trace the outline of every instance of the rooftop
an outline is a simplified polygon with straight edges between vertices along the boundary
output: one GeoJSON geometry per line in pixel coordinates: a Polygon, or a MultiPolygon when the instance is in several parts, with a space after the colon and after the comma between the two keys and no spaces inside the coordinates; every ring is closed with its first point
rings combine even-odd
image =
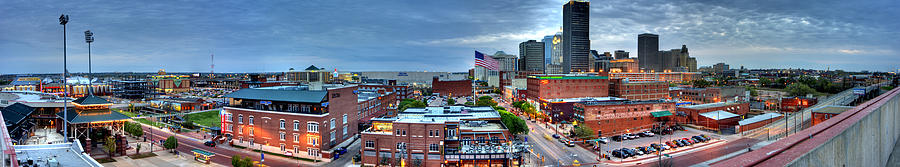
{"type": "Polygon", "coordinates": [[[669,101],[661,100],[641,100],[637,101],[593,101],[579,102],[586,106],[605,105],[614,105],[633,104],[644,104],[663,103],[667,102],[669,101]]]}
{"type": "Polygon", "coordinates": [[[700,113],[699,115],[715,120],[719,120],[731,118],[741,116],[739,115],[728,112],[720,110],[718,110],[716,111],[708,112],[704,113],[700,113]]]}
{"type": "Polygon", "coordinates": [[[85,153],[80,144],[76,139],[73,143],[53,144],[29,145],[17,145],[13,146],[15,150],[16,156],[21,165],[29,160],[34,160],[36,164],[45,164],[49,163],[58,164],[57,166],[69,166],[92,167],[102,167],[102,165],[85,153]]]}
{"type": "Polygon", "coordinates": [[[586,102],[607,101],[623,101],[627,100],[627,99],[616,97],[583,97],[579,98],[571,98],[553,99],[545,100],[549,102],[556,103],[561,103],[580,102],[586,102]]]}
{"type": "Polygon", "coordinates": [[[326,90],[312,90],[304,89],[294,86],[298,89],[279,89],[280,87],[254,88],[241,89],[226,95],[223,97],[243,99],[261,100],[280,101],[289,102],[312,103],[320,103],[326,98],[328,94],[326,90]]]}
{"type": "Polygon", "coordinates": [[[459,106],[447,106],[443,107],[410,108],[409,108],[404,111],[399,112],[397,117],[389,118],[373,118],[372,121],[390,121],[404,123],[436,123],[455,122],[459,122],[462,120],[472,120],[495,119],[500,119],[499,113],[491,107],[485,106],[481,107],[459,106]]]}
{"type": "Polygon", "coordinates": [[[853,108],[852,106],[840,106],[832,105],[828,105],[826,106],[825,106],[813,109],[812,112],[819,113],[839,114],[843,112],[853,108]]]}
{"type": "Polygon", "coordinates": [[[720,102],[716,103],[712,103],[702,104],[687,106],[680,107],[680,108],[697,109],[703,109],[719,107],[734,105],[742,103],[734,102],[720,102]]]}
{"type": "Polygon", "coordinates": [[[543,80],[562,79],[607,79],[610,77],[606,76],[601,76],[594,74],[538,74],[534,75],[528,76],[528,78],[534,78],[543,80]]]}
{"type": "Polygon", "coordinates": [[[739,121],[739,125],[745,125],[754,123],[770,119],[775,118],[781,117],[782,115],[783,114],[775,113],[767,113],[759,115],[749,118],[739,121]]]}

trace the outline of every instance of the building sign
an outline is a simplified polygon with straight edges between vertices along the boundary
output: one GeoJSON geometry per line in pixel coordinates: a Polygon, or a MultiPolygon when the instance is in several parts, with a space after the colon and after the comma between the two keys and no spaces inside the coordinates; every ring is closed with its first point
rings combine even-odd
{"type": "Polygon", "coordinates": [[[398,76],[407,76],[409,75],[405,72],[400,72],[399,71],[398,76]]]}
{"type": "Polygon", "coordinates": [[[865,88],[855,88],[851,91],[856,95],[865,95],[866,91],[865,88]]]}

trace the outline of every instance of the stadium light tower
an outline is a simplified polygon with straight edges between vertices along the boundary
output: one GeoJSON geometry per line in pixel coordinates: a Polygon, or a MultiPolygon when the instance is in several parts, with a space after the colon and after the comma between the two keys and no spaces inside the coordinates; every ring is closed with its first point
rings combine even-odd
{"type": "Polygon", "coordinates": [[[67,72],[66,59],[66,24],[68,23],[69,17],[68,15],[62,14],[59,19],[60,24],[63,25],[64,31],[64,41],[63,39],[64,47],[64,64],[63,79],[62,79],[64,87],[64,118],[63,122],[64,128],[64,142],[68,142],[68,133],[67,133],[69,129],[67,127],[68,116],[67,112],[68,96],[67,72]]]}
{"type": "Polygon", "coordinates": [[[94,41],[93,34],[90,30],[84,31],[86,43],[88,43],[89,59],[89,74],[88,78],[89,82],[89,86],[88,91],[89,95],[93,95],[92,77],[91,62],[91,43],[94,41]]]}

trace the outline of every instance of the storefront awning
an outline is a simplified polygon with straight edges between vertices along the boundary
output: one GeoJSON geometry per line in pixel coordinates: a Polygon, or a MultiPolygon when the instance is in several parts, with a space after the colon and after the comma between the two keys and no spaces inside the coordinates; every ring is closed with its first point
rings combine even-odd
{"type": "Polygon", "coordinates": [[[651,115],[654,117],[658,117],[656,118],[661,117],[670,116],[673,114],[669,111],[660,111],[656,112],[651,112],[651,115]]]}
{"type": "Polygon", "coordinates": [[[193,149],[192,151],[193,153],[203,155],[208,157],[210,156],[214,156],[214,153],[213,153],[206,151],[198,149],[193,149]]]}

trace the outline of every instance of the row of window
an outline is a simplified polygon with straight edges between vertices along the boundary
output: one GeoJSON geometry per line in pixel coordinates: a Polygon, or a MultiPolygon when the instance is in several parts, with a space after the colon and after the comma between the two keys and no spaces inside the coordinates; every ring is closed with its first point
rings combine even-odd
{"type": "MultiPolygon", "coordinates": [[[[438,152],[440,148],[441,147],[437,144],[429,144],[429,148],[428,150],[432,152],[438,152]]],[[[407,147],[408,143],[400,142],[398,142],[397,145],[397,149],[399,150],[403,150],[407,149],[407,147]]],[[[365,147],[368,148],[374,148],[375,146],[375,142],[370,140],[366,141],[365,142],[365,147]]]]}
{"type": "MultiPolygon", "coordinates": [[[[307,132],[318,132],[318,123],[316,122],[308,122],[307,125],[307,132]]],[[[298,120],[294,120],[293,123],[293,130],[295,131],[299,131],[300,127],[300,123],[298,120]]],[[[286,123],[284,119],[279,120],[279,128],[281,129],[285,129],[286,123]]],[[[344,114],[342,118],[342,124],[347,124],[349,120],[347,114],[344,114]]],[[[331,128],[329,129],[334,129],[336,126],[336,119],[332,118],[330,121],[331,128]]],[[[248,121],[249,125],[254,125],[254,116],[250,115],[248,121]]],[[[238,118],[238,122],[239,124],[243,124],[243,115],[239,114],[238,118]]],[[[226,120],[230,120],[228,121],[230,122],[234,121],[231,119],[233,118],[231,114],[226,114],[226,120]]],[[[233,127],[229,127],[230,128],[233,132],[233,127]]]]}

